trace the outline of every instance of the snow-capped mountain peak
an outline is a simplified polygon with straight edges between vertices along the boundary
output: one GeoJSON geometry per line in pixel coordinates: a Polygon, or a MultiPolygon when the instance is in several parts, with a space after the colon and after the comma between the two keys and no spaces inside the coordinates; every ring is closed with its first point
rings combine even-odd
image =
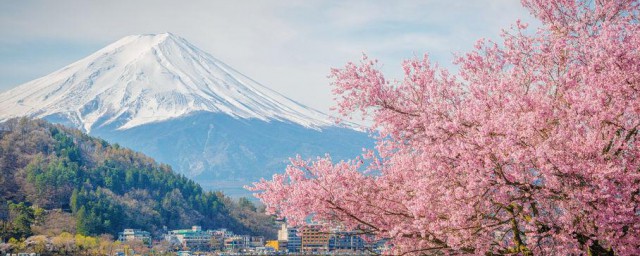
{"type": "Polygon", "coordinates": [[[17,116],[63,119],[88,132],[93,128],[106,125],[113,125],[121,130],[145,124],[163,121],[198,112],[222,113],[238,118],[254,118],[266,121],[275,120],[295,123],[306,127],[317,128],[333,124],[327,116],[315,110],[300,104],[256,82],[191,44],[181,37],[169,33],[126,36],[81,60],[43,77],[21,85],[0,95],[0,121],[17,116]]]}

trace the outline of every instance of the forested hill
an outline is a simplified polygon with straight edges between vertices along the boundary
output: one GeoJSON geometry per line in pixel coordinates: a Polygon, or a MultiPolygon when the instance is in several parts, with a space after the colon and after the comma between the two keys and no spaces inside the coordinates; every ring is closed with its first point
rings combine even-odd
{"type": "Polygon", "coordinates": [[[75,232],[87,235],[115,234],[125,228],[140,228],[158,234],[165,226],[170,229],[187,228],[193,225],[200,225],[206,228],[227,228],[238,233],[272,236],[274,231],[269,218],[257,212],[252,205],[246,206],[246,199],[241,206],[220,193],[206,192],[196,183],[172,171],[170,166],[157,163],[147,156],[87,135],[79,131],[43,121],[22,118],[8,120],[0,125],[0,222],[14,223],[14,227],[5,227],[4,235],[27,236],[34,231],[7,220],[16,217],[10,209],[21,209],[15,205],[23,201],[23,206],[31,206],[45,212],[52,212],[51,217],[67,216],[68,225],[64,227],[64,221],[48,220],[46,216],[34,219],[32,225],[40,225],[40,232],[47,232],[47,225],[70,232],[75,232]]]}

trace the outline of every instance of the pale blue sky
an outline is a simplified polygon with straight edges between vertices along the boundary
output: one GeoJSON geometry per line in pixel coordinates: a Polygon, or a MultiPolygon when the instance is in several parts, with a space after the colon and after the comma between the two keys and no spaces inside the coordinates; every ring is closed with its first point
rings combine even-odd
{"type": "Polygon", "coordinates": [[[401,60],[428,53],[443,66],[451,66],[452,53],[467,51],[480,38],[497,38],[501,29],[513,24],[517,18],[530,22],[532,18],[517,0],[367,1],[156,1],[151,0],[133,1],[18,1],[0,0],[0,88],[1,92],[59,69],[127,35],[171,32],[182,37],[259,82],[309,106],[325,111],[332,105],[328,76],[330,67],[340,67],[349,61],[357,61],[363,52],[381,61],[384,71],[391,77],[399,77],[401,60]]]}

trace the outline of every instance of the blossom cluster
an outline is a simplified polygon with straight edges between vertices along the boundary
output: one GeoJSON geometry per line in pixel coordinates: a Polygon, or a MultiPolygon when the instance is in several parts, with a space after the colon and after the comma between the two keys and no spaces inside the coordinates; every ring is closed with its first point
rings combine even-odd
{"type": "Polygon", "coordinates": [[[252,188],[270,212],[286,218],[295,225],[303,225],[309,216],[327,223],[334,223],[388,240],[393,254],[455,253],[460,254],[570,254],[593,253],[640,254],[640,97],[640,10],[638,1],[522,0],[523,4],[543,25],[533,32],[521,21],[502,33],[501,42],[479,40],[474,50],[456,57],[458,69],[455,73],[431,63],[427,55],[403,62],[404,80],[391,82],[379,71],[377,62],[364,56],[360,63],[348,63],[344,68],[331,70],[338,111],[346,116],[358,114],[372,119],[371,133],[378,139],[375,149],[366,151],[361,158],[335,163],[328,156],[311,161],[295,158],[284,174],[274,175],[273,180],[257,182],[252,188]]]}

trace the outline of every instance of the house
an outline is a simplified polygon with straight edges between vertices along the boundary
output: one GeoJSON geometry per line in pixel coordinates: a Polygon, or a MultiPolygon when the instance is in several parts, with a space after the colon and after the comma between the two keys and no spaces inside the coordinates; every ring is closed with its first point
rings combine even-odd
{"type": "Polygon", "coordinates": [[[144,244],[151,247],[152,243],[151,235],[149,232],[138,229],[124,229],[124,231],[118,233],[118,241],[123,242],[140,241],[144,244]]]}
{"type": "Polygon", "coordinates": [[[209,250],[211,246],[211,241],[213,236],[212,232],[203,231],[200,226],[192,226],[192,229],[173,230],[169,231],[164,239],[172,243],[179,243],[182,247],[191,249],[192,250],[209,250]]]}

